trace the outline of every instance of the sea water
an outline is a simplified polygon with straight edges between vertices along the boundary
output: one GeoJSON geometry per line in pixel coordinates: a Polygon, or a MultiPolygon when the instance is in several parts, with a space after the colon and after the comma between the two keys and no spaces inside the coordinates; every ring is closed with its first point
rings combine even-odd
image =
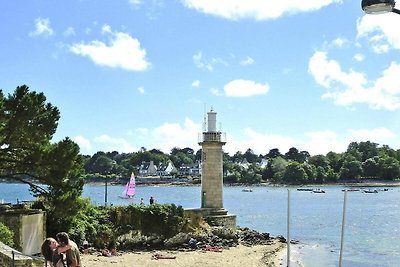
{"type": "MultiPolygon", "coordinates": [[[[243,192],[243,187],[224,187],[224,207],[231,213],[237,215],[237,224],[242,227],[247,227],[262,232],[267,232],[274,236],[287,236],[287,210],[288,188],[291,193],[291,238],[299,241],[298,245],[291,245],[291,258],[292,266],[318,267],[323,266],[338,266],[339,257],[344,195],[342,186],[327,186],[322,188],[326,193],[320,194],[304,191],[298,191],[294,188],[282,187],[252,187],[252,192],[243,192]]],[[[386,266],[391,267],[400,266],[400,187],[393,187],[386,191],[380,191],[376,194],[365,193],[361,190],[347,193],[345,230],[344,239],[343,266],[359,267],[386,266]]],[[[138,204],[142,197],[147,204],[151,195],[155,197],[157,203],[172,203],[188,208],[197,208],[201,206],[200,194],[202,189],[198,186],[172,187],[166,186],[138,186],[135,197],[131,199],[123,199],[119,198],[123,189],[122,185],[107,185],[107,205],[119,205],[138,204]]],[[[0,201],[14,203],[32,199],[27,185],[1,183],[0,188],[0,201]]],[[[90,198],[93,203],[104,206],[105,200],[105,185],[96,185],[85,185],[83,195],[90,198]]]]}

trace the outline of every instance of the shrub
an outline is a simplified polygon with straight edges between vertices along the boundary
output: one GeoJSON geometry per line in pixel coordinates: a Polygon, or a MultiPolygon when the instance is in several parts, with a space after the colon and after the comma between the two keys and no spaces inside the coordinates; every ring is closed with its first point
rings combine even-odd
{"type": "Polygon", "coordinates": [[[9,246],[12,247],[14,246],[14,242],[13,239],[14,235],[13,231],[8,228],[7,226],[0,222],[0,241],[9,246]]]}

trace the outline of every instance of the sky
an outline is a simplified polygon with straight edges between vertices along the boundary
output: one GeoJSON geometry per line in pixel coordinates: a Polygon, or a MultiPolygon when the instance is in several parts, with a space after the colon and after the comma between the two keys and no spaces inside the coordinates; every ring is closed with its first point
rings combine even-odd
{"type": "Polygon", "coordinates": [[[347,0],[133,0],[71,0],[67,1],[21,0],[10,1],[0,0],[0,87],[5,95],[12,94],[16,87],[25,84],[33,91],[44,93],[50,103],[59,108],[61,116],[53,143],[68,137],[79,144],[82,154],[91,155],[99,151],[138,152],[141,148],[158,149],[169,154],[174,147],[199,149],[198,134],[202,132],[205,114],[212,109],[217,112],[218,131],[226,132],[227,140],[223,150],[231,155],[251,149],[257,154],[266,154],[276,147],[285,154],[291,146],[314,155],[345,151],[350,142],[370,141],[400,150],[400,16],[394,13],[367,15],[361,9],[361,1],[347,0]]]}

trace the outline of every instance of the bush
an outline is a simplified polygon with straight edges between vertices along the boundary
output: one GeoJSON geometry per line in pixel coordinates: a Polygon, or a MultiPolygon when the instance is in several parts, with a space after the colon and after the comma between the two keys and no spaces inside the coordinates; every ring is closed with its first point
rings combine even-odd
{"type": "Polygon", "coordinates": [[[0,222],[0,241],[9,246],[12,247],[14,246],[14,242],[13,239],[14,235],[13,231],[10,230],[7,226],[0,222]]]}

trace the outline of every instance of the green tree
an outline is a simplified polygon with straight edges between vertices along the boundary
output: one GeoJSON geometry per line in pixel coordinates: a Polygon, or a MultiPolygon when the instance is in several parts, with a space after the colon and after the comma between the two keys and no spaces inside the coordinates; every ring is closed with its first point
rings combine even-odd
{"type": "Polygon", "coordinates": [[[363,162],[362,164],[363,172],[363,176],[366,177],[376,177],[380,176],[381,170],[381,168],[379,164],[379,157],[377,156],[370,158],[363,162]]]}
{"type": "Polygon", "coordinates": [[[275,149],[271,149],[268,153],[267,155],[266,153],[266,157],[271,159],[273,158],[282,157],[282,155],[279,150],[278,148],[273,148],[275,149]]]}
{"type": "Polygon", "coordinates": [[[282,181],[284,173],[288,164],[288,161],[281,157],[277,157],[273,159],[271,163],[272,173],[272,179],[274,182],[278,182],[282,181]]]}
{"type": "Polygon", "coordinates": [[[308,175],[304,169],[304,165],[296,161],[291,161],[287,166],[284,172],[283,179],[284,181],[288,183],[297,184],[306,183],[308,179],[308,175]]]}
{"type": "Polygon", "coordinates": [[[323,155],[314,155],[316,156],[312,156],[308,159],[308,163],[317,167],[321,167],[326,171],[328,170],[329,166],[329,162],[327,158],[323,155]]]}
{"type": "Polygon", "coordinates": [[[348,155],[350,156],[347,156],[340,171],[340,179],[345,180],[351,179],[355,179],[357,180],[361,177],[362,173],[362,166],[361,162],[357,160],[354,156],[348,155]]]}
{"type": "Polygon", "coordinates": [[[398,178],[399,178],[400,172],[400,164],[398,160],[394,158],[390,157],[384,157],[386,158],[381,158],[379,161],[380,166],[381,164],[381,173],[380,175],[382,179],[394,180],[398,178]]]}
{"type": "Polygon", "coordinates": [[[30,92],[28,87],[24,85],[16,88],[15,92],[5,97],[0,90],[0,178],[16,180],[30,185],[30,189],[34,195],[40,198],[49,218],[47,229],[67,230],[71,225],[66,223],[62,226],[61,221],[71,222],[73,217],[80,208],[79,201],[83,187],[83,158],[79,153],[79,146],[68,138],[55,143],[50,142],[56,130],[60,116],[59,110],[50,103],[46,103],[46,99],[43,93],[30,92]],[[59,220],[50,223],[51,219],[59,220]],[[60,209],[58,213],[52,212],[60,209]]]}

